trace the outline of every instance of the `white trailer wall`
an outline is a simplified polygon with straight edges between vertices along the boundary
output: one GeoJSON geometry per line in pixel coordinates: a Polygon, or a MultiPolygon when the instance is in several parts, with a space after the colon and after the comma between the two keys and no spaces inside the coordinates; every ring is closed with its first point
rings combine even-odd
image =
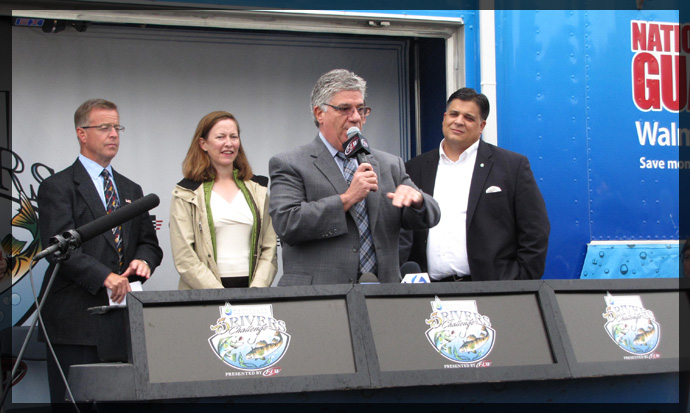
{"type": "Polygon", "coordinates": [[[317,130],[312,121],[309,100],[311,89],[320,75],[333,68],[347,68],[362,76],[369,84],[367,103],[373,110],[363,130],[373,147],[395,154],[401,154],[403,142],[409,141],[408,49],[405,40],[383,37],[378,38],[331,35],[199,30],[154,27],[91,25],[85,33],[70,29],[49,35],[35,28],[14,27],[12,43],[13,72],[12,87],[12,150],[28,168],[18,176],[25,192],[38,187],[38,181],[28,170],[30,165],[40,163],[58,171],[73,163],[79,151],[73,123],[73,113],[80,103],[89,98],[100,97],[114,101],[120,108],[121,123],[126,126],[118,155],[113,162],[114,168],[141,184],[145,193],[157,193],[161,199],[161,205],[150,212],[163,222],[157,234],[165,255],[162,265],[146,286],[147,290],[176,289],[179,278],[174,268],[169,245],[168,216],[171,190],[181,178],[181,165],[197,123],[202,116],[213,110],[227,110],[236,115],[241,126],[241,138],[256,174],[268,175],[268,160],[272,155],[309,141],[316,136],[317,130]]]}

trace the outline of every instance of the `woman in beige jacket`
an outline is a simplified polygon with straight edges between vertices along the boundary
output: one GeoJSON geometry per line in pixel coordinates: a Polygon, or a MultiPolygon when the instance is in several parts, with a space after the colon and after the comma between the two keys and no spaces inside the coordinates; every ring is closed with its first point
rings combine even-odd
{"type": "Polygon", "coordinates": [[[267,177],[254,176],[239,139],[239,124],[233,115],[227,112],[217,111],[204,116],[198,125],[183,165],[184,179],[178,183],[173,191],[170,215],[170,235],[174,264],[180,276],[179,289],[194,289],[248,287],[269,287],[277,271],[277,239],[268,212],[267,177]]]}

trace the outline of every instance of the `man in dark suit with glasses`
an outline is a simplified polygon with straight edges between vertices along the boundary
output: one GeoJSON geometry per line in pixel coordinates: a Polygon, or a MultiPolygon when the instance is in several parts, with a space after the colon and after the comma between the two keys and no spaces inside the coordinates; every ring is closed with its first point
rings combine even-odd
{"type": "MultiPolygon", "coordinates": [[[[70,365],[100,362],[97,351],[97,318],[86,310],[91,307],[109,305],[109,293],[114,302],[121,303],[130,290],[130,281],[146,281],[161,261],[163,255],[150,216],[145,213],[84,243],[71,253],[71,257],[62,263],[48,294],[41,315],[63,372],[67,376],[70,365]]],[[[74,117],[76,132],[80,147],[80,155],[73,165],[43,181],[38,190],[39,223],[42,245],[48,246],[52,236],[84,225],[115,210],[121,205],[143,197],[142,187],[115,171],[110,164],[119,150],[120,134],[125,130],[119,121],[119,113],[114,103],[101,99],[92,99],[83,103],[77,110],[74,117]]],[[[51,400],[56,402],[65,401],[65,386],[53,357],[48,351],[48,369],[51,400]]],[[[51,255],[43,286],[44,290],[56,264],[51,255]]]]}

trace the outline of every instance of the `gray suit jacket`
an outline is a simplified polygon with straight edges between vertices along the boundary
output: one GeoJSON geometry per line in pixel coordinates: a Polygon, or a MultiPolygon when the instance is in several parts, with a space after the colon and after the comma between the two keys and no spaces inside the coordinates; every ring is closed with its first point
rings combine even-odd
{"type": "MultiPolygon", "coordinates": [[[[352,209],[346,213],[339,195],[347,191],[347,184],[337,164],[318,136],[311,143],[273,157],[269,162],[271,185],[269,208],[275,230],[281,240],[283,267],[283,275],[278,285],[340,284],[357,282],[359,258],[359,237],[352,209]]],[[[398,261],[398,238],[401,227],[407,229],[418,229],[429,228],[437,224],[440,219],[440,209],[431,196],[424,194],[424,205],[422,209],[394,207],[386,195],[402,184],[417,188],[405,171],[403,161],[398,157],[374,149],[369,157],[378,179],[379,191],[369,193],[367,197],[367,207],[377,258],[379,282],[400,282],[400,271],[398,261]]]]}
{"type": "MultiPolygon", "coordinates": [[[[111,272],[119,273],[119,262],[114,236],[110,230],[88,241],[71,253],[71,257],[63,262],[47,297],[41,314],[52,343],[80,345],[96,345],[98,317],[87,312],[88,307],[109,305],[104,281],[111,272]]],[[[92,181],[81,162],[77,160],[73,165],[43,181],[38,190],[39,223],[42,246],[47,247],[52,236],[77,228],[105,215],[105,208],[92,181]]],[[[158,244],[157,237],[149,214],[145,213],[123,224],[122,235],[124,246],[124,260],[126,267],[134,259],[144,259],[150,264],[152,271],[160,264],[163,254],[158,244]]],[[[144,195],[140,186],[113,170],[113,174],[121,204],[140,198],[144,195]]],[[[42,292],[45,288],[55,264],[49,255],[50,264],[45,275],[42,292]]],[[[129,281],[145,280],[133,275],[129,281]]]]}

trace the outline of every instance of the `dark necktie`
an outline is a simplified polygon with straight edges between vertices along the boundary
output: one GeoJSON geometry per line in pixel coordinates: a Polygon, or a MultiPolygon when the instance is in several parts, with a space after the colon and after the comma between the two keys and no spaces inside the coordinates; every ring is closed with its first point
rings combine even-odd
{"type": "MultiPolygon", "coordinates": [[[[360,258],[360,264],[359,269],[360,273],[371,272],[376,273],[376,256],[374,248],[373,239],[370,229],[368,214],[366,208],[366,198],[352,206],[354,213],[359,234],[360,246],[359,254],[360,258]]],[[[344,169],[344,175],[349,187],[358,165],[354,158],[347,159],[342,152],[338,152],[337,156],[343,161],[344,169]]]]}
{"type": "MultiPolygon", "coordinates": [[[[106,203],[106,210],[108,214],[114,212],[119,206],[119,202],[109,172],[105,168],[101,174],[104,180],[104,192],[106,203]]],[[[112,228],[113,235],[114,235],[118,253],[120,271],[121,273],[124,264],[123,249],[121,234],[121,226],[119,226],[112,228]]]]}

